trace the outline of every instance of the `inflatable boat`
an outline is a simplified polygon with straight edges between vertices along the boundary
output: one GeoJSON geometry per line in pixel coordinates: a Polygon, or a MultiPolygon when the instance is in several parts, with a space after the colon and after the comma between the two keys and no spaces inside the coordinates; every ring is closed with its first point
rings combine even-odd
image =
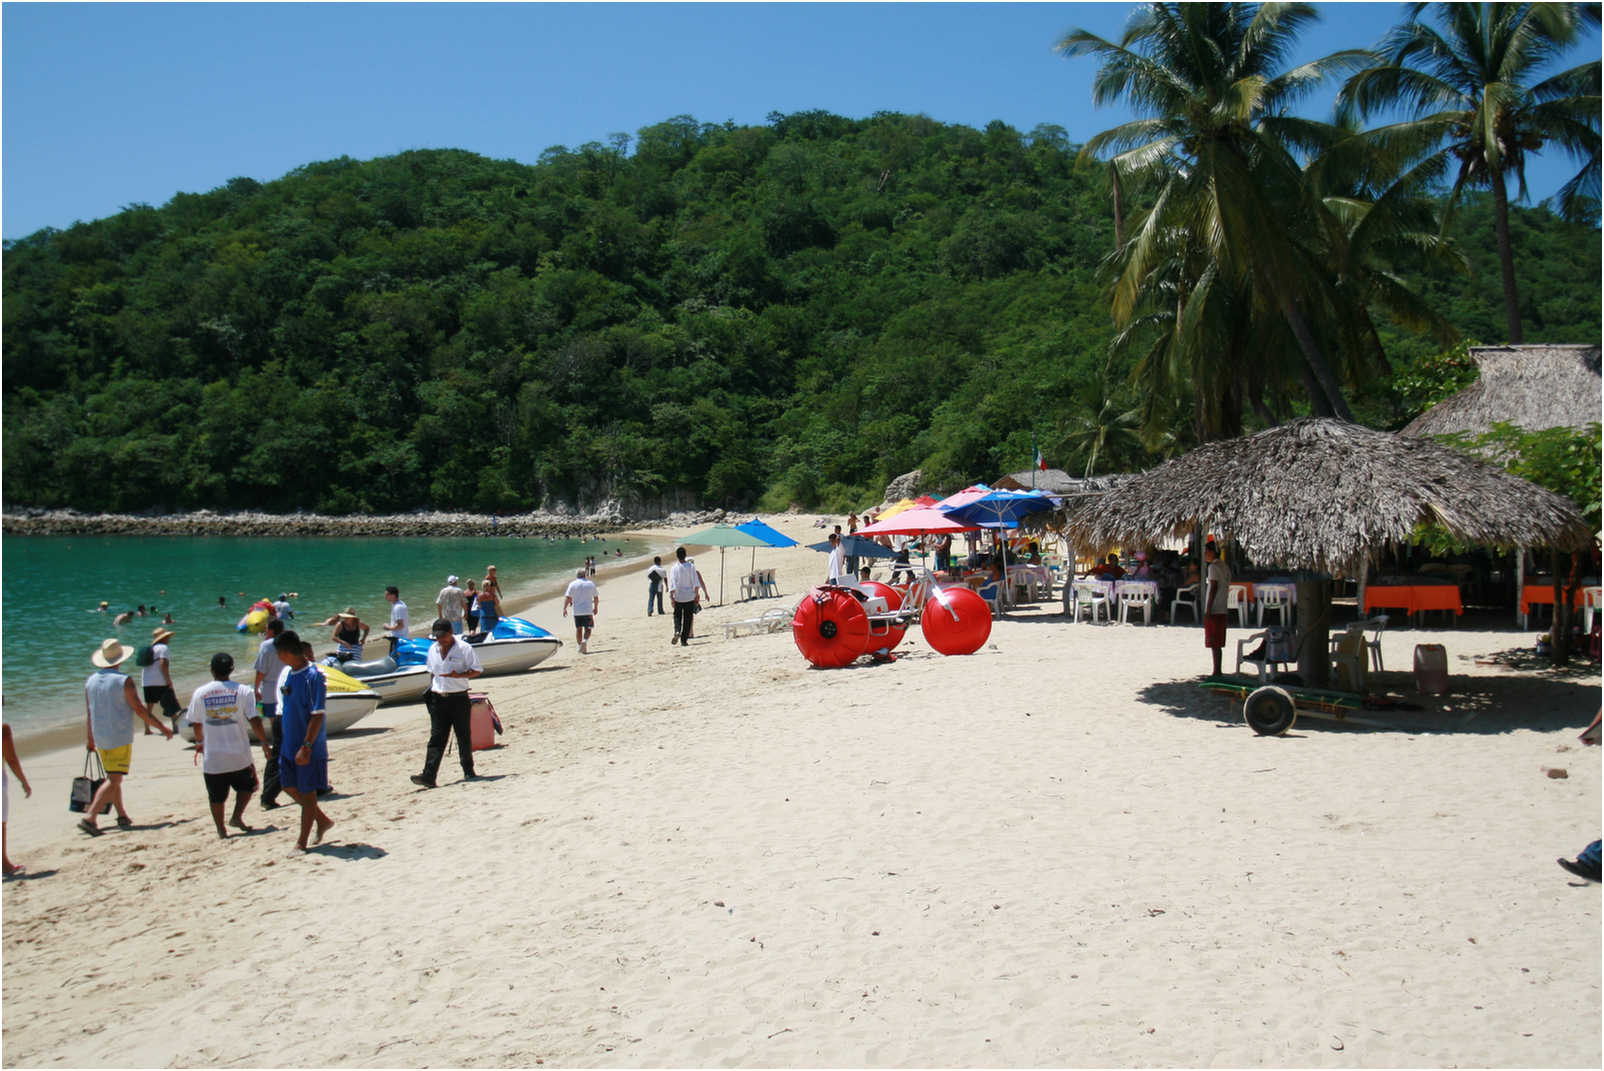
{"type": "MultiPolygon", "coordinates": [[[[502,618],[491,633],[457,638],[473,647],[486,676],[523,672],[538,665],[562,647],[563,642],[544,629],[520,618],[502,618]]],[[[394,659],[401,668],[425,665],[429,648],[433,641],[427,638],[416,638],[399,644],[394,659]]]]}

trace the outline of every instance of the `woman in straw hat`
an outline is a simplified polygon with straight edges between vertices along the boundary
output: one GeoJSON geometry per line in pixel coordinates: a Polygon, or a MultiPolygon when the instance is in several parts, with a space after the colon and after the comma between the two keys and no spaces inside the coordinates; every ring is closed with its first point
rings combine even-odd
{"type": "Polygon", "coordinates": [[[139,660],[143,666],[141,677],[144,703],[154,709],[159,703],[163,717],[173,719],[173,729],[177,730],[177,716],[182,709],[177,699],[170,673],[170,654],[167,642],[174,634],[172,629],[160,625],[153,629],[148,663],[142,656],[139,660]]]}
{"type": "Polygon", "coordinates": [[[337,645],[336,658],[340,663],[360,658],[370,627],[361,620],[353,607],[348,607],[337,615],[339,620],[334,626],[331,638],[337,645]]]}
{"type": "Polygon", "coordinates": [[[79,827],[90,836],[102,835],[96,824],[96,816],[109,806],[116,807],[118,827],[127,828],[133,824],[124,806],[121,783],[130,768],[134,719],[136,715],[169,740],[174,734],[150,713],[137,693],[132,680],[116,668],[134,652],[115,638],[108,638],[90,657],[97,670],[86,680],[86,749],[98,753],[107,777],[91,800],[86,817],[79,821],[79,827]]]}

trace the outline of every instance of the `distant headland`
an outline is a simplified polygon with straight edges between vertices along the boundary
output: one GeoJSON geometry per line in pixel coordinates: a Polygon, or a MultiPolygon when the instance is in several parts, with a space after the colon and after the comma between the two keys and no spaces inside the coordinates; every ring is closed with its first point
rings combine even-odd
{"type": "Polygon", "coordinates": [[[225,535],[264,537],[281,536],[532,536],[567,539],[636,528],[679,527],[717,523],[725,518],[725,510],[682,512],[659,518],[631,518],[612,510],[589,515],[539,512],[506,515],[429,511],[382,515],[329,515],[310,513],[280,514],[246,511],[226,513],[205,510],[166,514],[81,513],[75,510],[11,510],[0,516],[0,529],[7,535],[169,535],[180,536],[225,535]]]}

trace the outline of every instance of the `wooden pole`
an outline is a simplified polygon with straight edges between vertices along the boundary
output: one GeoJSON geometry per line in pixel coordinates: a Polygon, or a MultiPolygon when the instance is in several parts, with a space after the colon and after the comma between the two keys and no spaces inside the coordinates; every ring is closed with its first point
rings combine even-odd
{"type": "Polygon", "coordinates": [[[1518,545],[1515,550],[1515,621],[1518,628],[1524,629],[1526,625],[1525,615],[1521,610],[1524,581],[1524,564],[1526,547],[1518,545]]]}

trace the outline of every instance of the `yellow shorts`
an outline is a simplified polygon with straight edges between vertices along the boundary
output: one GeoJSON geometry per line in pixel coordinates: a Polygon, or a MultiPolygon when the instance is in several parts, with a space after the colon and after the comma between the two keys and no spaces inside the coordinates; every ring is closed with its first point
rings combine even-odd
{"type": "Polygon", "coordinates": [[[125,745],[120,747],[109,749],[97,749],[102,765],[108,774],[116,773],[126,775],[130,769],[132,745],[125,745]]]}

